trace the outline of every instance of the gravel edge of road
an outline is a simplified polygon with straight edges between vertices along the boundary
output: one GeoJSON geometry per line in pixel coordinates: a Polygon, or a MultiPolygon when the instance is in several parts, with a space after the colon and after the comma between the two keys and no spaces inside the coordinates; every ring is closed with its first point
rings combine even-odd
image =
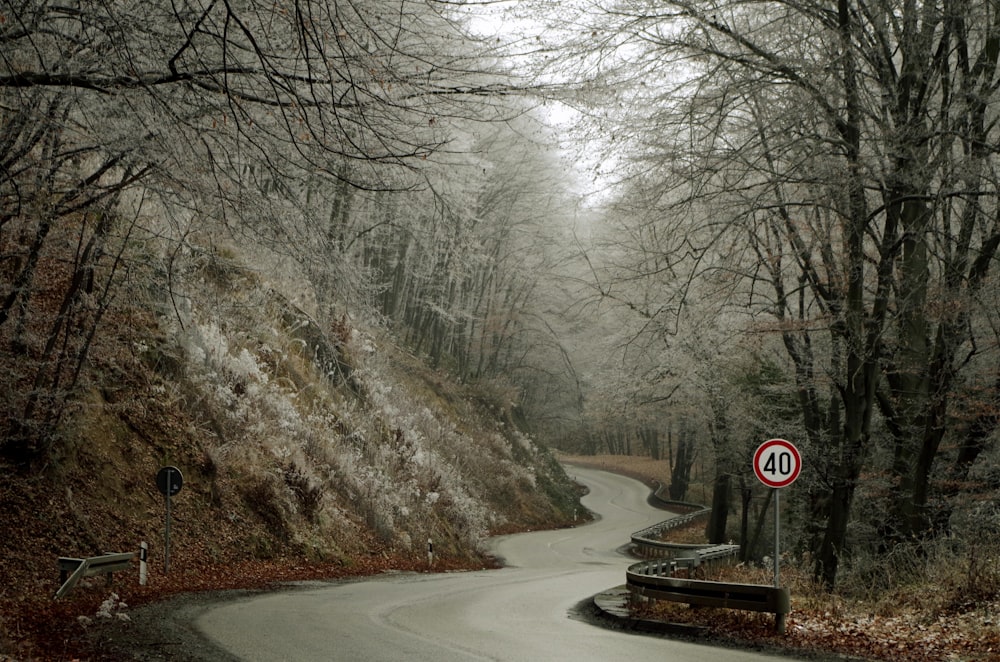
{"type": "Polygon", "coordinates": [[[199,617],[214,607],[231,601],[249,599],[262,593],[261,591],[227,590],[216,592],[185,594],[127,611],[129,620],[104,623],[91,627],[89,632],[90,646],[104,660],[119,660],[123,662],[159,662],[177,660],[187,660],[191,662],[239,662],[239,659],[212,643],[195,625],[199,617]]]}
{"type": "Polygon", "coordinates": [[[303,590],[362,581],[372,578],[351,578],[326,581],[314,580],[281,583],[265,589],[234,589],[183,594],[161,601],[128,610],[128,620],[107,622],[93,625],[89,632],[90,647],[102,660],[110,662],[160,662],[182,660],[186,662],[241,662],[239,658],[217,645],[197,628],[197,621],[203,614],[220,605],[249,600],[260,596],[284,591],[303,590]]]}

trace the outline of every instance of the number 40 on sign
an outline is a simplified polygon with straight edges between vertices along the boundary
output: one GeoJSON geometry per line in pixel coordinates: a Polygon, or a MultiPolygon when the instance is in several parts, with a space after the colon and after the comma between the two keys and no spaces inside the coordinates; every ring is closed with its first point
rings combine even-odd
{"type": "Polygon", "coordinates": [[[798,450],[792,443],[782,439],[772,439],[760,445],[754,455],[753,467],[756,475],[761,482],[768,487],[777,488],[786,487],[796,480],[801,468],[801,457],[798,450]]]}

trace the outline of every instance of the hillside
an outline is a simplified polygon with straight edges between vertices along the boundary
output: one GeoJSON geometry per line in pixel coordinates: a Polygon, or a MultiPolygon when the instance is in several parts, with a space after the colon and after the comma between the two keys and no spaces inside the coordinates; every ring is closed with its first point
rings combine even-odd
{"type": "MultiPolygon", "coordinates": [[[[5,548],[0,560],[0,660],[80,655],[87,623],[110,593],[102,580],[89,580],[61,601],[52,601],[59,584],[56,557],[138,550],[140,541],[149,542],[149,584],[140,588],[136,573],[116,573],[113,590],[127,604],[139,604],[179,591],[262,585],[277,579],[368,574],[389,569],[427,570],[426,541],[434,541],[435,569],[487,566],[479,544],[492,533],[568,523],[579,503],[572,484],[548,451],[515,429],[512,412],[513,395],[496,384],[458,384],[395,345],[383,328],[354,325],[345,312],[333,323],[321,322],[300,288],[295,302],[263,273],[248,267],[235,251],[195,250],[184,270],[169,274],[149,268],[125,286],[106,312],[56,432],[30,465],[2,459],[5,480],[0,484],[0,532],[5,548]],[[160,466],[180,468],[185,484],[173,501],[169,575],[164,573],[165,503],[153,480],[160,466]]],[[[25,386],[18,358],[9,352],[2,360],[8,394],[25,386]]],[[[54,316],[54,302],[37,297],[29,324],[54,316]]]]}

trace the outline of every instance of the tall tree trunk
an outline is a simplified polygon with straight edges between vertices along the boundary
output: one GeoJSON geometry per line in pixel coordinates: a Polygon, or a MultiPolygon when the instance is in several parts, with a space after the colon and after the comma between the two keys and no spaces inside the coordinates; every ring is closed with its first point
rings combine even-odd
{"type": "Polygon", "coordinates": [[[749,561],[749,521],[750,509],[752,501],[752,488],[747,482],[745,474],[740,474],[739,479],[741,498],[741,511],[740,534],[739,538],[740,542],[739,561],[744,562],[749,561]]]}
{"type": "Polygon", "coordinates": [[[655,461],[661,459],[661,450],[659,438],[659,432],[656,428],[648,426],[639,426],[637,433],[644,448],[651,459],[655,461]]]}
{"type": "Polygon", "coordinates": [[[668,492],[671,499],[681,501],[686,499],[690,481],[691,473],[695,457],[695,449],[693,436],[689,434],[686,425],[682,422],[678,437],[677,450],[671,465],[671,478],[668,492]]]}
{"type": "Polygon", "coordinates": [[[840,63],[844,89],[845,117],[839,120],[837,128],[843,142],[848,170],[846,224],[847,262],[847,290],[844,311],[845,373],[841,389],[844,406],[844,424],[840,447],[833,460],[829,513],[815,568],[816,577],[829,589],[833,588],[841,559],[846,552],[847,527],[863,459],[869,447],[872,409],[877,383],[877,351],[881,341],[889,278],[888,265],[881,262],[878,275],[876,309],[868,316],[865,307],[865,244],[868,216],[861,160],[861,102],[853,43],[854,22],[849,0],[838,0],[838,18],[840,38],[840,63]]]}
{"type": "Polygon", "coordinates": [[[726,534],[728,521],[729,507],[731,496],[731,479],[732,475],[728,470],[717,470],[713,485],[711,510],[706,528],[706,536],[709,543],[716,544],[724,544],[728,538],[726,534]]]}
{"type": "Polygon", "coordinates": [[[706,528],[706,536],[709,542],[715,544],[725,543],[726,533],[731,495],[732,463],[730,459],[730,447],[729,428],[726,412],[726,404],[718,394],[713,394],[712,401],[713,416],[712,433],[712,443],[715,456],[715,472],[711,506],[711,510],[706,528]]]}

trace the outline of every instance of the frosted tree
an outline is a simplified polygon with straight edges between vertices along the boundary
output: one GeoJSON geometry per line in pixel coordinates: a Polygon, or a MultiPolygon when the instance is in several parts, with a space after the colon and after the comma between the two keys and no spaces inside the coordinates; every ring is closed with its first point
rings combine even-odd
{"type": "Polygon", "coordinates": [[[595,82],[587,91],[614,91],[597,110],[603,131],[634,158],[630,176],[644,173],[652,227],[664,228],[661,241],[643,252],[663,254],[664,270],[698,255],[725,255],[701,269],[731,274],[747,308],[773,316],[791,362],[809,442],[820,452],[820,482],[811,497],[813,517],[825,523],[813,542],[817,575],[830,586],[848,549],[847,530],[862,470],[880,449],[874,427],[883,423],[892,442],[888,450],[892,495],[880,536],[887,541],[932,535],[946,527],[947,510],[934,509],[932,477],[950,431],[965,466],[983,448],[983,427],[995,425],[996,393],[981,391],[978,403],[956,399],[963,378],[989,384],[981,375],[991,365],[981,319],[989,305],[981,297],[999,241],[995,169],[998,13],[991,3],[839,2],[831,6],[810,2],[620,2],[589,8],[576,18],[580,36],[571,60],[595,82]],[[703,237],[716,233],[709,246],[686,240],[685,221],[703,237]]]}
{"type": "Polygon", "coordinates": [[[426,354],[434,365],[448,366],[464,379],[492,378],[522,369],[525,354],[542,337],[552,338],[536,307],[539,282],[552,269],[570,205],[566,204],[560,174],[533,135],[539,132],[537,121],[524,117],[505,125],[467,126],[460,135],[468,141],[462,155],[453,155],[447,164],[431,164],[425,171],[428,186],[418,194],[382,194],[377,204],[385,207],[385,217],[407,218],[405,225],[387,223],[365,238],[364,259],[381,291],[377,301],[382,311],[399,325],[400,333],[416,351],[426,354]]]}
{"type": "Polygon", "coordinates": [[[417,170],[450,140],[449,122],[458,118],[501,119],[508,115],[499,101],[512,87],[484,67],[476,46],[455,28],[452,4],[433,1],[312,0],[287,6],[253,0],[58,4],[31,0],[0,3],[0,222],[0,329],[15,354],[30,358],[29,401],[14,403],[6,418],[29,426],[4,440],[3,450],[22,462],[38,454],[59,417],[31,423],[37,413],[59,408],[32,404],[32,399],[70,384],[96,328],[95,324],[122,271],[137,222],[146,231],[182,242],[197,231],[218,226],[285,251],[344,244],[337,227],[348,189],[412,189],[424,181],[417,170]],[[53,286],[62,302],[47,319],[29,317],[38,293],[53,286]],[[56,248],[70,242],[79,244],[69,272],[48,270],[56,248]],[[87,323],[70,323],[85,311],[87,323]]]}

